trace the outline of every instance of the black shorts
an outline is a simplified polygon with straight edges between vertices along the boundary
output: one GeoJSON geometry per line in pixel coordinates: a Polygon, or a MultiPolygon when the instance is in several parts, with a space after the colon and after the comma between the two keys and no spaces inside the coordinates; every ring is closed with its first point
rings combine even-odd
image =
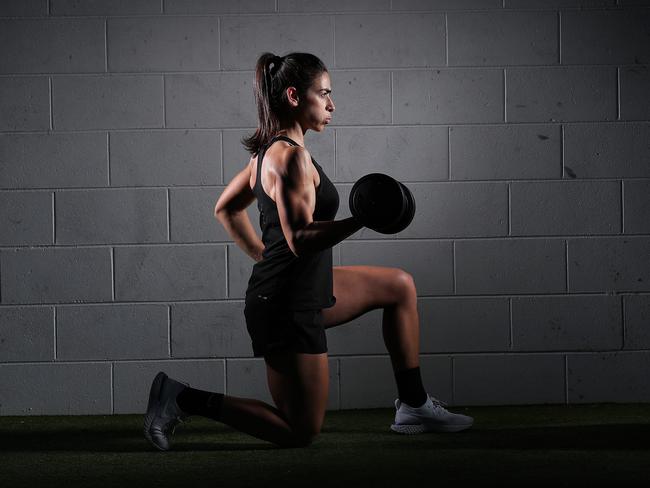
{"type": "Polygon", "coordinates": [[[260,357],[269,352],[284,351],[318,354],[327,352],[327,344],[325,331],[323,325],[322,310],[290,310],[269,300],[255,299],[247,299],[244,311],[248,333],[251,337],[254,356],[260,357]]]}

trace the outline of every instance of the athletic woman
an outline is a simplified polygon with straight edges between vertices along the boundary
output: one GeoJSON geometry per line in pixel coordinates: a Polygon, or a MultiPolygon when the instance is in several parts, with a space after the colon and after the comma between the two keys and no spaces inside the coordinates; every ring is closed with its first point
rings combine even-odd
{"type": "Polygon", "coordinates": [[[215,207],[215,215],[235,242],[255,261],[245,297],[245,318],[255,357],[264,357],[269,389],[275,404],[195,389],[160,372],[153,381],[145,423],[145,435],[158,449],[167,450],[176,425],[190,415],[199,415],[220,421],[238,430],[283,447],[307,447],[321,431],[327,404],[329,383],[327,346],[325,329],[347,323],[370,310],[383,309],[382,331],[385,344],[390,356],[398,391],[395,421],[390,429],[399,433],[448,432],[464,430],[473,424],[471,417],[448,412],[439,401],[427,394],[422,384],[419,367],[419,324],[416,288],[412,276],[401,269],[370,266],[332,266],[332,247],[360,229],[362,225],[353,218],[334,220],[340,203],[337,190],[305,147],[304,135],[309,129],[322,133],[335,110],[329,73],[319,58],[307,53],[292,53],[282,57],[265,52],[257,61],[254,87],[260,124],[255,133],[242,141],[252,156],[245,168],[226,186],[215,207]],[[256,200],[260,213],[261,240],[254,229],[245,209],[256,200]]]}

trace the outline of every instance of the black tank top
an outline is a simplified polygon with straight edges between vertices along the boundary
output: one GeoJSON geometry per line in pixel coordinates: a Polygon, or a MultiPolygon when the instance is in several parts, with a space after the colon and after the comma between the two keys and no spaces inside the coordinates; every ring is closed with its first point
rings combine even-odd
{"type": "MultiPolygon", "coordinates": [[[[284,140],[295,146],[299,145],[287,136],[278,135],[261,148],[258,155],[256,180],[253,191],[257,199],[264,250],[262,254],[263,259],[254,265],[246,293],[246,300],[270,300],[292,310],[318,309],[330,307],[337,301],[333,295],[332,248],[313,253],[307,253],[297,256],[290,249],[282,231],[276,204],[266,193],[262,186],[261,170],[264,156],[268,148],[277,140],[284,140]]],[[[339,204],[339,196],[335,187],[323,171],[320,165],[312,158],[312,162],[319,173],[320,183],[316,191],[316,200],[313,221],[334,220],[339,204]]]]}

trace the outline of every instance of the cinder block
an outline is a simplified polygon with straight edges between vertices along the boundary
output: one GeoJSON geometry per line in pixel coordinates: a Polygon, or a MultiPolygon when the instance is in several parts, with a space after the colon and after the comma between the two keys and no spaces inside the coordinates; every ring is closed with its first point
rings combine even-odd
{"type": "Polygon", "coordinates": [[[650,44],[648,40],[647,27],[650,23],[650,13],[646,11],[619,11],[610,9],[594,11],[571,11],[563,12],[560,18],[562,37],[562,64],[646,64],[650,63],[650,44]]]}
{"type": "Polygon", "coordinates": [[[225,228],[214,216],[214,208],[219,197],[223,191],[223,187],[216,188],[205,188],[173,189],[169,191],[170,196],[171,242],[193,242],[232,241],[225,228]]]}
{"type": "MultiPolygon", "coordinates": [[[[228,298],[244,298],[250,276],[252,272],[255,261],[236,245],[228,245],[228,298]]],[[[254,223],[256,231],[259,226],[254,223]]]]}
{"type": "Polygon", "coordinates": [[[620,183],[616,181],[569,181],[565,182],[548,181],[544,182],[527,182],[511,183],[511,235],[564,235],[617,234],[621,231],[621,191],[620,183]]]}
{"type": "Polygon", "coordinates": [[[650,349],[650,328],[647,327],[650,320],[650,296],[646,295],[635,295],[633,296],[627,296],[623,297],[625,322],[625,340],[624,349],[650,349]]]}
{"type": "Polygon", "coordinates": [[[105,66],[104,58],[105,54],[104,25],[103,19],[14,19],[0,21],[0,73],[39,73],[104,72],[105,66]]]}
{"type": "Polygon", "coordinates": [[[448,298],[441,299],[421,298],[418,302],[420,325],[420,353],[478,352],[497,351],[508,351],[510,344],[510,321],[509,308],[507,299],[498,299],[448,298]]]}
{"type": "Polygon", "coordinates": [[[623,181],[623,196],[624,200],[623,205],[623,229],[626,234],[650,234],[650,220],[648,220],[648,208],[650,208],[650,181],[623,181]]]}
{"type": "Polygon", "coordinates": [[[455,242],[455,263],[456,293],[461,294],[499,294],[522,293],[566,293],[566,280],[565,247],[563,240],[543,239],[509,239],[507,240],[472,240],[455,242]]]}
{"type": "MultiPolygon", "coordinates": [[[[269,389],[265,362],[263,358],[253,358],[249,359],[227,359],[227,389],[228,395],[246,398],[258,399],[271,405],[276,406],[269,389]]],[[[329,379],[329,392],[327,406],[327,410],[331,410],[340,409],[339,402],[339,394],[338,381],[339,377],[338,360],[330,358],[328,361],[329,379]]]]}
{"type": "Polygon", "coordinates": [[[558,178],[561,174],[561,126],[543,125],[505,125],[503,126],[483,126],[449,127],[450,163],[450,180],[498,180],[558,178]]]}
{"type": "Polygon", "coordinates": [[[392,124],[391,83],[391,73],[387,71],[336,71],[330,71],[332,94],[331,94],[335,109],[332,115],[332,125],[363,125],[392,124]]]}
{"type": "Polygon", "coordinates": [[[157,14],[161,13],[161,4],[160,0],[112,0],[108,2],[104,0],[86,0],[82,1],[74,0],[50,0],[52,16],[96,16],[144,14],[157,14]]]}
{"type": "MultiPolygon", "coordinates": [[[[223,130],[223,160],[224,184],[228,184],[237,174],[248,166],[251,156],[246,150],[241,142],[242,138],[247,137],[253,134],[255,130],[223,130]]],[[[335,152],[335,130],[330,130],[323,133],[315,133],[312,131],[307,132],[304,137],[304,144],[314,160],[321,166],[330,180],[336,181],[334,164],[335,152]]]]}
{"type": "Polygon", "coordinates": [[[569,403],[593,403],[602,402],[615,403],[646,402],[650,401],[650,388],[648,384],[648,371],[650,367],[650,353],[644,351],[640,352],[620,352],[595,354],[568,354],[568,395],[569,403]]]}
{"type": "Polygon", "coordinates": [[[221,143],[218,131],[189,131],[166,130],[151,132],[116,132],[110,134],[111,184],[117,186],[145,186],[212,185],[221,184],[221,143]]]}
{"type": "Polygon", "coordinates": [[[0,161],[9,163],[0,165],[0,187],[11,188],[34,188],[99,187],[108,185],[108,173],[106,133],[78,133],[76,134],[8,134],[0,135],[0,161]]]}
{"type": "Polygon", "coordinates": [[[517,351],[592,351],[620,349],[623,342],[623,331],[621,301],[619,297],[603,296],[570,296],[566,297],[512,297],[512,308],[513,349],[517,351]]]}
{"type": "Polygon", "coordinates": [[[295,16],[291,15],[279,15],[259,17],[246,15],[226,17],[221,18],[221,69],[248,70],[254,70],[258,58],[264,52],[269,51],[281,56],[295,51],[311,53],[320,58],[327,67],[332,66],[333,56],[332,40],[333,36],[333,23],[331,17],[326,15],[295,16]]]}
{"type": "Polygon", "coordinates": [[[54,248],[1,250],[0,255],[0,268],[2,272],[2,290],[1,294],[3,303],[33,303],[105,301],[111,300],[111,272],[110,249],[106,248],[54,248]]]}
{"type": "Polygon", "coordinates": [[[56,325],[57,359],[64,360],[91,360],[150,359],[169,358],[168,313],[166,305],[111,305],[93,306],[63,306],[57,307],[56,325]]]}
{"type": "Polygon", "coordinates": [[[351,128],[339,131],[336,139],[337,163],[336,173],[338,181],[354,182],[365,174],[377,172],[388,174],[402,182],[417,181],[446,180],[448,176],[448,158],[447,127],[388,127],[386,128],[351,128]]]}
{"type": "Polygon", "coordinates": [[[225,245],[192,245],[178,246],[134,246],[116,247],[114,251],[115,267],[115,296],[117,300],[147,301],[152,300],[184,300],[217,299],[226,297],[225,261],[225,245]]]}
{"type": "Polygon", "coordinates": [[[179,14],[207,14],[240,13],[276,12],[276,0],[221,0],[217,2],[210,0],[166,0],[164,4],[164,9],[165,13],[179,14]]]}
{"type": "Polygon", "coordinates": [[[458,356],[454,358],[454,400],[457,405],[509,405],[532,404],[565,404],[565,355],[554,354],[496,355],[478,355],[458,356]]]}
{"type": "Polygon", "coordinates": [[[393,124],[443,124],[504,122],[504,82],[502,69],[484,69],[450,69],[399,71],[393,72],[393,124]]]}
{"type": "Polygon", "coordinates": [[[447,13],[448,51],[449,66],[460,66],[515,65],[519,64],[532,65],[548,65],[558,64],[559,60],[558,29],[557,12],[503,12],[490,11],[486,12],[447,13]]]}
{"type": "Polygon", "coordinates": [[[363,242],[345,242],[341,244],[341,265],[363,265],[393,267],[400,268],[409,273],[413,276],[419,295],[448,295],[453,293],[453,258],[451,242],[420,241],[386,241],[378,242],[367,241],[363,242]]]}
{"type": "Polygon", "coordinates": [[[6,246],[36,244],[53,244],[52,193],[44,191],[26,192],[20,192],[0,192],[0,227],[2,231],[0,235],[0,245],[6,246]]]}
{"type": "MultiPolygon", "coordinates": [[[[406,183],[416,202],[416,210],[413,220],[407,228],[396,234],[382,234],[364,227],[350,237],[351,240],[360,239],[373,239],[390,240],[406,238],[425,238],[507,236],[508,232],[508,193],[506,184],[474,183],[470,184],[430,183],[406,183]]],[[[349,194],[352,186],[341,186],[339,192],[341,209],[337,218],[346,218],[350,216],[349,205],[349,194]]]]}
{"type": "Polygon", "coordinates": [[[328,348],[328,352],[331,356],[338,355],[379,354],[386,354],[387,350],[383,340],[382,323],[383,309],[375,309],[347,323],[328,328],[326,330],[328,348]]]}
{"type": "Polygon", "coordinates": [[[159,371],[165,372],[170,378],[190,385],[191,387],[208,391],[223,393],[225,385],[224,360],[169,360],[167,361],[127,361],[114,363],[113,391],[114,399],[114,414],[145,414],[147,407],[150,388],[155,377],[159,371]]]}
{"type": "Polygon", "coordinates": [[[620,67],[620,120],[635,120],[648,121],[650,118],[650,96],[646,87],[650,84],[650,69],[646,66],[636,66],[632,67],[620,67]]]}
{"type": "Polygon", "coordinates": [[[188,357],[252,357],[253,353],[250,338],[247,332],[244,314],[244,302],[235,302],[198,303],[186,304],[171,304],[171,350],[173,358],[188,357]]]}
{"type": "Polygon", "coordinates": [[[565,178],[601,178],[650,177],[650,166],[647,161],[647,155],[650,150],[648,142],[650,138],[650,124],[619,123],[579,124],[565,124],[564,129],[564,154],[565,178]]]}
{"type": "Polygon", "coordinates": [[[218,128],[253,126],[257,124],[257,110],[254,103],[253,92],[254,76],[252,72],[238,72],[211,74],[180,75],[165,75],[166,127],[194,128],[199,127],[218,128]]]}
{"type": "Polygon", "coordinates": [[[629,237],[625,238],[606,238],[568,239],[568,283],[570,292],[636,291],[650,291],[650,262],[647,258],[650,252],[650,239],[646,237],[629,237]]]}
{"type": "Polygon", "coordinates": [[[47,76],[38,77],[0,77],[0,112],[2,116],[0,120],[0,131],[37,130],[50,130],[50,109],[49,84],[47,76]]]}
{"type": "Polygon", "coordinates": [[[3,393],[0,405],[0,415],[104,415],[111,414],[111,363],[78,363],[5,364],[0,364],[0,389],[3,393]]]}
{"type": "Polygon", "coordinates": [[[56,229],[56,244],[85,244],[168,242],[167,193],[165,189],[153,189],[139,188],[135,189],[69,190],[56,192],[55,197],[56,229]]]}
{"type": "Polygon", "coordinates": [[[616,4],[616,0],[505,0],[505,8],[528,9],[565,9],[578,8],[582,9],[586,8],[609,7],[614,7],[616,4]]]}
{"type": "Polygon", "coordinates": [[[162,127],[164,122],[163,117],[163,81],[160,75],[113,75],[109,76],[60,76],[52,78],[53,127],[57,130],[86,129],[125,129],[162,127]]]}
{"type": "Polygon", "coordinates": [[[107,32],[108,72],[130,71],[198,71],[219,69],[219,17],[168,17],[144,17],[107,19],[107,32]]]}
{"type": "MultiPolygon", "coordinates": [[[[394,402],[398,395],[392,364],[389,356],[369,356],[367,357],[346,357],[340,358],[341,409],[394,408],[394,402]]],[[[433,396],[451,405],[453,403],[452,396],[451,358],[444,356],[421,356],[420,365],[422,381],[426,391],[433,396]]]]}
{"type": "Polygon", "coordinates": [[[55,348],[54,341],[55,332],[54,325],[54,312],[53,307],[1,307],[0,312],[0,362],[17,361],[53,361],[55,348]]]}
{"type": "Polygon", "coordinates": [[[352,2],[345,0],[278,0],[278,12],[339,12],[362,11],[386,11],[390,10],[390,0],[356,0],[352,2]]]}
{"type": "Polygon", "coordinates": [[[441,14],[432,14],[392,13],[388,14],[339,15],[335,17],[336,67],[341,68],[391,67],[417,67],[444,66],[446,62],[445,41],[445,16],[441,14]],[[405,33],[411,33],[417,35],[405,35],[405,33]]]}
{"type": "Polygon", "coordinates": [[[503,0],[391,0],[392,10],[425,11],[433,10],[480,9],[486,9],[490,8],[501,9],[503,0]]]}
{"type": "Polygon", "coordinates": [[[617,96],[616,69],[608,67],[542,67],[540,68],[506,68],[506,79],[507,92],[506,101],[506,121],[511,122],[602,121],[617,120],[617,96]]]}
{"type": "Polygon", "coordinates": [[[48,0],[5,0],[0,3],[0,17],[15,17],[24,16],[29,17],[34,16],[39,17],[48,15],[48,0]]]}

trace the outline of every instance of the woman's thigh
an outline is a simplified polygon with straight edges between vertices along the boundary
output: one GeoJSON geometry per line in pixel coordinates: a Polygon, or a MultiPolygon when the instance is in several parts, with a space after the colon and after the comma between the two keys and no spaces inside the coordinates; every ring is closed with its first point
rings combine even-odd
{"type": "Polygon", "coordinates": [[[285,415],[287,421],[293,430],[299,435],[309,438],[313,437],[319,433],[324,420],[328,397],[329,385],[328,353],[317,354],[282,351],[265,355],[265,359],[269,389],[277,408],[285,415]]]}
{"type": "Polygon", "coordinates": [[[416,300],[417,294],[412,275],[398,268],[371,266],[335,266],[333,270],[333,285],[336,302],[334,306],[322,310],[325,328],[343,324],[371,310],[390,306],[410,300],[416,300]]]}

